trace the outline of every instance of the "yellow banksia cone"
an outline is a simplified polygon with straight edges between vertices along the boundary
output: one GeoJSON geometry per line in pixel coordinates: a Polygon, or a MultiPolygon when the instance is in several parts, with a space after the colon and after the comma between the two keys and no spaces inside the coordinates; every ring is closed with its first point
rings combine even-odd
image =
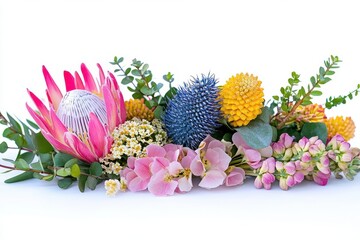
{"type": "Polygon", "coordinates": [[[257,77],[248,74],[241,73],[234,76],[232,76],[221,89],[219,94],[221,101],[221,110],[225,118],[229,123],[232,127],[238,127],[247,125],[250,121],[254,119],[261,113],[261,109],[263,106],[264,97],[263,88],[261,88],[261,82],[257,77]]]}
{"type": "Polygon", "coordinates": [[[338,134],[342,135],[346,141],[348,141],[352,138],[354,137],[355,129],[355,124],[351,117],[335,116],[337,117],[332,117],[325,120],[325,123],[327,127],[328,131],[328,137],[329,139],[338,134]]]}
{"type": "Polygon", "coordinates": [[[146,106],[144,103],[144,99],[130,99],[129,101],[125,101],[125,105],[126,111],[127,120],[130,120],[134,118],[135,117],[141,119],[145,119],[149,121],[152,121],[154,117],[154,115],[152,111],[148,108],[146,106]]]}

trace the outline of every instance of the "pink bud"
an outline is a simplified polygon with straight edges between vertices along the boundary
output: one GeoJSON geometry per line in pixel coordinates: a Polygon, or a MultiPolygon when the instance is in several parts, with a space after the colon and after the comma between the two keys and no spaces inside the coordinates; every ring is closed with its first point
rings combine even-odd
{"type": "Polygon", "coordinates": [[[347,152],[349,153],[344,153],[342,156],[341,161],[346,162],[351,162],[353,156],[352,156],[351,152],[347,152]]]}
{"type": "Polygon", "coordinates": [[[287,173],[291,175],[295,174],[296,170],[296,168],[294,162],[289,162],[285,164],[284,168],[287,173]]]}
{"type": "Polygon", "coordinates": [[[305,137],[304,137],[300,139],[298,143],[300,148],[304,151],[308,151],[310,145],[309,140],[305,137]]]}
{"type": "Polygon", "coordinates": [[[294,139],[288,134],[286,133],[282,133],[284,134],[281,134],[279,141],[283,143],[285,147],[286,148],[290,148],[294,139]]]}
{"type": "Polygon", "coordinates": [[[288,176],[286,179],[286,183],[289,187],[293,187],[295,184],[294,177],[292,176],[288,176]]]}
{"type": "Polygon", "coordinates": [[[280,188],[283,190],[288,190],[288,185],[286,183],[286,179],[284,178],[280,178],[279,183],[280,188]]]}
{"type": "Polygon", "coordinates": [[[259,189],[262,188],[263,184],[262,185],[261,177],[259,176],[257,176],[254,182],[254,186],[259,189]]]}
{"type": "Polygon", "coordinates": [[[271,185],[271,182],[272,184],[275,180],[275,176],[274,175],[269,173],[265,173],[262,177],[262,181],[265,186],[265,184],[267,185],[271,185]]]}
{"type": "Polygon", "coordinates": [[[280,155],[284,154],[285,150],[285,147],[283,143],[279,142],[276,142],[272,144],[273,152],[274,155],[277,156],[275,155],[280,155]]]}
{"type": "Polygon", "coordinates": [[[311,160],[311,156],[309,152],[305,152],[301,158],[301,161],[305,162],[309,162],[311,160]]]}
{"type": "Polygon", "coordinates": [[[236,167],[229,173],[230,174],[226,177],[225,181],[225,185],[228,186],[233,186],[242,184],[245,178],[245,172],[242,168],[236,167]]]}
{"type": "Polygon", "coordinates": [[[339,149],[341,152],[345,152],[349,150],[350,148],[350,144],[347,142],[342,142],[340,145],[339,149]]]}

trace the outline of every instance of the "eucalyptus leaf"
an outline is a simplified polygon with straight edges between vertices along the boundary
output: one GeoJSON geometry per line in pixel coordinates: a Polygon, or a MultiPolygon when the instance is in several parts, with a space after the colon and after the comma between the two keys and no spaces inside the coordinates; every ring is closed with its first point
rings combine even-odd
{"type": "Polygon", "coordinates": [[[80,192],[84,192],[85,190],[86,182],[88,177],[85,175],[80,175],[78,181],[78,187],[80,191],[80,192]]]}
{"type": "Polygon", "coordinates": [[[48,153],[54,150],[52,146],[44,137],[40,131],[39,133],[35,134],[35,136],[33,140],[34,144],[36,148],[39,153],[48,153]]]}
{"type": "Polygon", "coordinates": [[[28,170],[30,167],[28,163],[23,159],[20,158],[14,161],[16,162],[14,164],[16,169],[21,170],[28,170]]]}
{"type": "Polygon", "coordinates": [[[14,183],[27,180],[34,178],[33,176],[33,172],[24,172],[16,176],[10,178],[4,181],[6,183],[14,183]]]}
{"type": "Polygon", "coordinates": [[[55,155],[54,160],[55,167],[64,167],[66,163],[67,162],[71,159],[75,158],[74,157],[68,154],[60,152],[59,152],[55,155]]]}
{"type": "Polygon", "coordinates": [[[98,183],[98,182],[96,178],[92,176],[88,176],[87,180],[86,181],[86,185],[89,189],[94,190],[95,190],[98,183]]]}
{"type": "Polygon", "coordinates": [[[320,140],[322,140],[325,144],[326,142],[328,133],[327,128],[325,124],[320,122],[308,122],[304,124],[301,131],[301,136],[306,136],[304,137],[310,138],[316,136],[318,136],[320,140]]]}
{"type": "Polygon", "coordinates": [[[162,119],[163,116],[165,112],[164,111],[164,107],[162,106],[157,106],[155,110],[154,111],[154,117],[157,119],[162,119]]]}
{"type": "Polygon", "coordinates": [[[8,150],[8,146],[6,142],[4,140],[0,145],[0,153],[4,153],[8,150]]]}
{"type": "Polygon", "coordinates": [[[248,146],[249,146],[254,149],[259,149],[264,148],[269,146],[272,140],[273,136],[273,132],[272,128],[270,124],[266,123],[259,119],[254,119],[256,120],[251,121],[248,125],[237,128],[234,130],[238,131],[248,146]]]}
{"type": "Polygon", "coordinates": [[[71,176],[75,178],[78,178],[80,175],[81,174],[79,165],[78,164],[74,164],[73,166],[72,164],[71,171],[71,176]]]}
{"type": "Polygon", "coordinates": [[[268,107],[266,106],[262,108],[262,113],[256,118],[264,122],[265,123],[269,123],[270,121],[271,115],[273,115],[273,111],[268,107]]]}
{"type": "Polygon", "coordinates": [[[71,174],[71,169],[69,168],[61,168],[57,170],[56,174],[59,176],[63,177],[70,176],[71,174]]]}
{"type": "Polygon", "coordinates": [[[103,171],[101,164],[99,162],[95,162],[91,164],[90,167],[89,171],[91,175],[100,176],[102,175],[102,171],[103,171]]]}
{"type": "Polygon", "coordinates": [[[67,189],[71,186],[74,181],[72,178],[62,178],[64,179],[60,179],[58,182],[58,186],[63,189],[67,189]]]}
{"type": "Polygon", "coordinates": [[[21,133],[22,133],[21,125],[10,115],[8,113],[7,116],[12,127],[16,132],[21,133]]]}

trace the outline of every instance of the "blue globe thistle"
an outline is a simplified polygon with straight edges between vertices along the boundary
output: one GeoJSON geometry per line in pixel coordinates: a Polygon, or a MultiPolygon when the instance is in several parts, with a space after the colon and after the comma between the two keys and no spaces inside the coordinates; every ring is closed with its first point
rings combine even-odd
{"type": "Polygon", "coordinates": [[[208,134],[212,134],[216,128],[220,126],[219,121],[221,116],[220,109],[220,104],[218,98],[219,91],[216,85],[217,81],[214,75],[207,75],[209,76],[203,75],[192,79],[190,83],[179,88],[175,97],[169,102],[164,115],[164,124],[169,137],[172,139],[175,144],[180,144],[195,150],[208,134]]]}

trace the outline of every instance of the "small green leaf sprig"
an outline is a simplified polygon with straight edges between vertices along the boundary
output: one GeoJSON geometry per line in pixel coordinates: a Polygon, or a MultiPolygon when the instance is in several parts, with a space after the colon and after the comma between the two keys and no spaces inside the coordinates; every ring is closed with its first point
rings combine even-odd
{"type": "Polygon", "coordinates": [[[10,142],[14,142],[16,146],[9,146],[6,141],[0,142],[0,153],[5,153],[9,150],[16,150],[17,154],[15,160],[3,158],[4,161],[12,164],[12,166],[6,165],[0,163],[0,168],[7,169],[6,173],[16,170],[23,172],[6,180],[5,183],[13,183],[28,180],[33,178],[48,181],[56,179],[59,187],[63,189],[69,188],[77,180],[79,189],[82,193],[87,188],[94,190],[98,184],[102,182],[104,178],[101,165],[97,162],[90,164],[90,165],[79,160],[70,155],[60,152],[56,152],[49,142],[44,137],[35,123],[27,119],[26,122],[18,121],[8,113],[6,118],[0,111],[0,124],[5,126],[2,136],[10,142]]]}
{"type": "MultiPolygon", "coordinates": [[[[331,55],[329,59],[324,61],[324,67],[320,66],[318,74],[310,78],[310,82],[306,88],[303,86],[299,88],[300,79],[300,75],[295,72],[292,72],[292,77],[288,79],[289,85],[285,87],[281,87],[280,90],[281,96],[277,95],[273,96],[273,101],[271,104],[271,108],[277,107],[279,111],[284,112],[286,116],[277,121],[276,117],[280,114],[279,112],[273,116],[274,121],[272,122],[277,126],[277,130],[283,128],[287,121],[292,115],[300,105],[305,106],[313,103],[313,97],[320,96],[322,95],[321,86],[331,81],[332,80],[331,76],[335,74],[335,69],[339,68],[338,64],[342,62],[339,57],[331,55]]],[[[335,98],[331,97],[326,100],[325,107],[329,109],[335,106],[346,103],[346,99],[352,99],[353,95],[357,96],[360,89],[360,84],[358,84],[357,89],[351,92],[345,96],[340,96],[335,98]]]]}
{"type": "Polygon", "coordinates": [[[109,63],[118,67],[113,71],[118,74],[118,76],[122,77],[121,84],[128,85],[127,88],[132,94],[133,99],[143,99],[146,106],[153,111],[156,118],[161,119],[169,99],[172,99],[177,92],[176,88],[172,86],[174,79],[173,75],[169,72],[163,76],[163,80],[169,84],[169,88],[164,96],[160,93],[160,89],[164,87],[163,83],[158,83],[153,80],[153,74],[149,69],[149,65],[137,59],[133,59],[131,65],[125,69],[122,65],[124,58],[115,56],[113,61],[109,63]]]}

